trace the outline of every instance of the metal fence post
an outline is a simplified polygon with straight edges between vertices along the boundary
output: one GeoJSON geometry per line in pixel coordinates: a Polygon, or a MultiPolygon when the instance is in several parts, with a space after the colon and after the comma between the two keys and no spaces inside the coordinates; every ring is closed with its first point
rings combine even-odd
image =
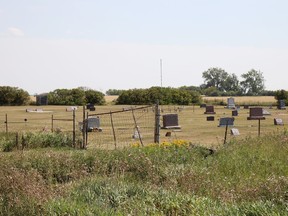
{"type": "Polygon", "coordinates": [[[158,143],[159,145],[160,141],[160,113],[159,106],[159,102],[158,100],[155,106],[155,123],[154,138],[154,143],[158,143]]]}

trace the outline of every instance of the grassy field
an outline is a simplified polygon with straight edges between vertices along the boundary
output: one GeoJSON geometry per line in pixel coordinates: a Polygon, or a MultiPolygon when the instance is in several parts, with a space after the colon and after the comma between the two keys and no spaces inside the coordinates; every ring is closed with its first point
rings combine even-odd
{"type": "MultiPolygon", "coordinates": [[[[162,129],[160,132],[160,142],[169,141],[176,139],[186,140],[197,145],[203,145],[207,147],[216,148],[224,143],[225,127],[218,127],[220,117],[232,117],[232,110],[227,109],[223,106],[215,106],[215,121],[206,121],[208,115],[204,114],[205,109],[195,105],[196,106],[184,106],[181,112],[177,110],[178,106],[161,106],[161,115],[172,113],[178,114],[178,120],[181,130],[174,130],[162,129]],[[167,132],[171,132],[171,136],[167,137],[167,132]]],[[[41,131],[46,130],[50,131],[52,127],[52,114],[54,119],[59,119],[53,123],[54,129],[59,128],[63,131],[72,131],[72,121],[65,120],[72,120],[72,112],[66,112],[67,106],[22,106],[20,107],[0,107],[0,118],[2,123],[0,132],[5,132],[6,128],[5,119],[8,115],[8,129],[10,132],[31,131],[41,131]],[[45,112],[26,112],[26,109],[32,109],[41,108],[45,112]]],[[[288,114],[287,110],[279,110],[274,107],[267,106],[265,105],[273,102],[273,98],[269,97],[259,97],[264,104],[263,108],[271,114],[266,116],[266,120],[261,120],[260,129],[261,135],[277,131],[282,131],[287,130],[288,114]],[[274,126],[274,118],[281,118],[285,124],[281,126],[274,126]]],[[[240,136],[233,136],[230,132],[231,126],[228,131],[227,140],[242,139],[248,136],[258,136],[258,121],[251,121],[247,120],[249,113],[249,109],[245,109],[241,106],[237,116],[235,116],[234,127],[240,131],[240,136]]],[[[118,146],[126,146],[139,141],[131,138],[135,125],[131,113],[129,114],[120,114],[114,117],[115,124],[121,126],[118,133],[125,134],[118,146]]],[[[106,117],[100,116],[101,124],[104,132],[100,134],[90,133],[89,148],[97,147],[97,143],[101,137],[102,147],[107,143],[107,148],[113,148],[114,144],[111,128],[110,116],[106,114],[106,117]]],[[[151,110],[147,113],[139,113],[141,121],[145,121],[142,130],[148,128],[143,139],[145,146],[153,141],[154,119],[154,114],[151,110]]],[[[114,111],[119,111],[132,106],[124,106],[108,105],[106,106],[96,106],[96,111],[88,113],[93,114],[114,111]]],[[[76,112],[77,129],[78,129],[78,122],[81,122],[83,118],[83,110],[80,106],[76,112]]],[[[248,104],[252,97],[241,97],[241,99],[236,97],[234,102],[244,104],[248,104]]],[[[159,125],[163,126],[162,117],[159,125]]],[[[209,102],[211,99],[204,99],[209,102]]],[[[254,102],[257,101],[254,96],[254,102]]]]}
{"type": "MultiPolygon", "coordinates": [[[[128,129],[129,139],[125,148],[98,147],[94,139],[90,139],[87,150],[71,149],[71,138],[67,137],[64,132],[71,131],[72,125],[72,112],[66,112],[66,106],[16,107],[0,107],[0,117],[2,124],[0,134],[0,201],[0,215],[139,215],[262,215],[288,215],[288,135],[287,130],[288,114],[287,110],[277,110],[275,106],[270,109],[266,100],[262,107],[271,113],[260,122],[262,136],[258,137],[258,121],[248,121],[249,110],[241,107],[238,114],[235,118],[234,127],[240,130],[240,136],[232,136],[228,130],[227,143],[222,145],[226,127],[218,127],[218,118],[230,116],[232,111],[222,106],[215,106],[215,121],[206,121],[205,109],[195,106],[184,106],[180,112],[177,106],[161,106],[161,115],[177,112],[181,129],[173,130],[161,129],[160,145],[147,142],[143,148],[139,144],[139,140],[131,139],[133,124],[128,118],[132,119],[131,114],[114,116],[115,123],[120,125],[120,132],[128,129]],[[8,128],[11,133],[22,132],[26,135],[24,141],[28,146],[22,150],[14,148],[6,134],[6,114],[8,122],[8,128]],[[52,116],[57,119],[65,119],[65,121],[54,121],[54,127],[60,127],[63,133],[50,133],[52,116]],[[274,126],[274,118],[282,118],[284,126],[274,126]],[[26,112],[26,109],[37,109],[42,108],[44,112],[26,112]],[[172,132],[170,137],[165,136],[167,132],[172,132]],[[41,133],[28,134],[29,131],[41,133]]],[[[135,116],[138,122],[147,122],[153,127],[154,112],[140,112],[135,116]],[[150,117],[140,118],[147,115],[150,117]]],[[[96,113],[122,110],[131,106],[116,106],[108,105],[96,107],[96,113]]],[[[76,111],[76,120],[81,122],[83,113],[82,106],[76,111]]],[[[100,115],[104,132],[109,130],[106,122],[100,115]]],[[[91,132],[95,136],[100,137],[99,133],[91,132]]],[[[147,141],[144,133],[143,141],[147,141]]]]}
{"type": "Polygon", "coordinates": [[[0,215],[136,215],[244,215],[276,215],[287,216],[288,208],[288,158],[287,133],[279,133],[281,132],[255,138],[250,138],[240,141],[227,143],[226,147],[221,147],[214,153],[205,148],[194,146],[182,141],[152,145],[114,150],[98,150],[94,149],[82,150],[77,150],[69,148],[50,148],[0,153],[0,215]]]}

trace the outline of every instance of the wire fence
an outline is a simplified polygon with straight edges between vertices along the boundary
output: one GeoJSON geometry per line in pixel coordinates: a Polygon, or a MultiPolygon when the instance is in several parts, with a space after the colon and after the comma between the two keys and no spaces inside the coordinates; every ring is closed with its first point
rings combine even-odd
{"type": "Polygon", "coordinates": [[[205,109],[195,105],[187,106],[160,106],[152,105],[150,106],[99,106],[95,111],[91,111],[85,107],[76,107],[74,114],[72,109],[61,106],[45,106],[41,109],[37,108],[30,109],[23,107],[0,107],[0,133],[12,134],[13,139],[16,140],[16,133],[18,133],[18,139],[21,139],[21,133],[33,132],[38,133],[67,133],[71,138],[73,137],[74,146],[81,148],[95,148],[112,149],[126,147],[132,145],[147,145],[151,143],[170,141],[174,139],[182,139],[197,145],[214,146],[218,146],[233,139],[240,139],[249,136],[257,136],[262,135],[276,131],[288,130],[288,115],[287,110],[280,110],[275,107],[262,107],[271,114],[265,116],[265,120],[257,121],[250,121],[246,119],[249,117],[249,109],[239,108],[237,116],[233,116],[233,110],[219,106],[215,106],[215,114],[205,114],[205,109]],[[219,127],[219,120],[224,117],[231,117],[235,118],[234,123],[228,130],[224,127],[219,127]],[[164,117],[172,114],[177,117],[177,121],[171,125],[179,127],[168,127],[164,117]],[[237,128],[240,133],[236,135],[229,132],[233,128],[237,128]],[[93,119],[97,122],[90,128],[88,119],[93,119]],[[275,119],[280,120],[283,124],[275,125],[275,119]],[[208,121],[208,117],[213,117],[213,121],[208,121]]]}

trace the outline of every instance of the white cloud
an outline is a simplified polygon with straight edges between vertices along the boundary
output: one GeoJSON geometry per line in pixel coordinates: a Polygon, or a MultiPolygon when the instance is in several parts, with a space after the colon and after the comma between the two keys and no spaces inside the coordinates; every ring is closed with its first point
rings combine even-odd
{"type": "Polygon", "coordinates": [[[20,29],[15,27],[12,27],[8,28],[8,35],[10,36],[14,36],[19,37],[24,36],[24,32],[20,29]]]}

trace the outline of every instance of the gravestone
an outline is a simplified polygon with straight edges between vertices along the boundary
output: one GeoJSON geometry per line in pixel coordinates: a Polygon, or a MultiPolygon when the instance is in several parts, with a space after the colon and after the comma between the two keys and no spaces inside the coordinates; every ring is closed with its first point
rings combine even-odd
{"type": "Polygon", "coordinates": [[[235,105],[234,98],[230,97],[231,98],[227,98],[227,108],[230,109],[235,109],[235,105]]]}
{"type": "Polygon", "coordinates": [[[232,116],[238,116],[238,110],[232,110],[232,116]]]}
{"type": "Polygon", "coordinates": [[[95,105],[90,103],[86,105],[86,109],[89,109],[91,112],[91,109],[96,108],[93,106],[95,105]]]}
{"type": "Polygon", "coordinates": [[[66,110],[68,112],[72,112],[74,109],[75,111],[79,108],[76,106],[69,106],[71,107],[67,107],[66,110]]]}
{"type": "Polygon", "coordinates": [[[238,129],[236,128],[232,128],[231,131],[231,135],[237,136],[241,134],[240,133],[238,129]]]}
{"type": "Polygon", "coordinates": [[[272,114],[265,109],[263,109],[263,115],[270,115],[272,114]]]}
{"type": "Polygon", "coordinates": [[[182,127],[180,125],[179,127],[178,120],[178,114],[166,114],[164,115],[163,116],[163,127],[161,128],[168,129],[172,129],[170,128],[174,129],[172,128],[178,129],[182,127]]]}
{"type": "MultiPolygon", "coordinates": [[[[100,126],[100,118],[98,117],[91,117],[87,119],[86,118],[85,122],[87,130],[87,132],[98,131],[100,131],[101,133],[102,129],[100,126]]],[[[80,129],[82,132],[83,130],[83,123],[81,122],[79,123],[80,129]]]]}
{"type": "Polygon", "coordinates": [[[210,105],[208,106],[206,106],[206,112],[205,110],[204,114],[215,114],[214,110],[214,106],[210,105]]]}
{"type": "Polygon", "coordinates": [[[284,125],[283,120],[279,118],[274,118],[274,125],[284,125]]]}
{"type": "Polygon", "coordinates": [[[244,105],[244,109],[249,109],[249,105],[244,105]]]}
{"type": "Polygon", "coordinates": [[[142,138],[142,136],[140,132],[138,125],[137,128],[134,128],[134,132],[132,136],[133,139],[138,139],[142,138]]]}
{"type": "Polygon", "coordinates": [[[279,100],[278,103],[278,109],[285,110],[286,109],[285,106],[285,100],[279,100]]]}
{"type": "Polygon", "coordinates": [[[219,123],[218,127],[225,127],[226,125],[229,126],[234,126],[234,118],[232,117],[223,117],[219,119],[219,123]]]}
{"type": "Polygon", "coordinates": [[[205,120],[210,121],[214,121],[214,116],[207,116],[207,119],[205,120]]]}
{"type": "Polygon", "coordinates": [[[263,120],[266,118],[263,115],[263,108],[259,107],[252,107],[254,108],[250,108],[249,117],[247,117],[247,120],[263,120]]]}

